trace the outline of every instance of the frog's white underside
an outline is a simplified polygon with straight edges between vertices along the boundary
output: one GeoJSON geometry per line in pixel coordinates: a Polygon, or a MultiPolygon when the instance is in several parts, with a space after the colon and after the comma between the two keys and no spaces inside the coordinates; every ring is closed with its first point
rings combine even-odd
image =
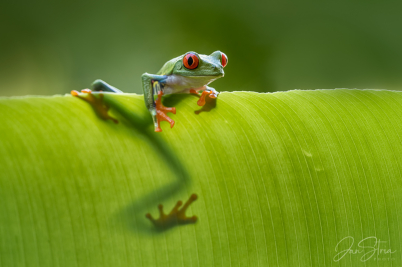
{"type": "Polygon", "coordinates": [[[190,89],[194,89],[205,90],[206,86],[210,83],[219,78],[223,76],[187,76],[173,75],[169,75],[167,79],[166,84],[163,90],[165,95],[166,94],[181,93],[181,92],[185,93],[189,91],[190,89]]]}

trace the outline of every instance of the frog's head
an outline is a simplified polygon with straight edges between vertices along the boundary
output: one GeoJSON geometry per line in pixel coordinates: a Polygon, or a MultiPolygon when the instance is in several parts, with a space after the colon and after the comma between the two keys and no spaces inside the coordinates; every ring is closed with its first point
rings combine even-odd
{"type": "Polygon", "coordinates": [[[180,57],[176,63],[173,70],[173,74],[184,76],[212,76],[217,78],[225,76],[223,69],[226,65],[228,61],[227,56],[223,53],[219,51],[215,51],[210,55],[202,55],[195,52],[188,52],[180,57]]]}

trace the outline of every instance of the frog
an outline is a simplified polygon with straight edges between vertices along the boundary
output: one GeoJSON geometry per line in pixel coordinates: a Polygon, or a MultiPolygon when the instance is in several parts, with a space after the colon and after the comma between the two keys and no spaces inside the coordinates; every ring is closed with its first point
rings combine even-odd
{"type": "MultiPolygon", "coordinates": [[[[224,76],[223,68],[227,65],[228,60],[227,55],[220,51],[216,51],[209,55],[204,55],[191,51],[174,58],[166,62],[156,74],[143,73],[142,78],[145,105],[152,117],[154,126],[155,132],[161,132],[160,122],[165,121],[169,122],[172,129],[175,123],[171,118],[166,115],[170,112],[176,115],[176,109],[173,107],[165,107],[162,103],[162,96],[172,94],[186,93],[189,94],[195,94],[199,96],[197,103],[200,107],[205,105],[207,96],[213,99],[217,98],[220,93],[208,85],[215,80],[224,76]]],[[[119,102],[104,96],[103,92],[112,93],[123,93],[123,92],[102,80],[99,79],[92,83],[92,90],[87,89],[81,90],[81,94],[75,90],[71,91],[71,95],[79,98],[91,104],[99,117],[105,120],[111,120],[115,123],[119,123],[117,119],[112,117],[108,112],[111,107],[121,111],[125,114],[127,119],[132,120],[133,114],[127,116],[126,108],[121,109],[119,102]],[[95,97],[92,91],[100,92],[95,97]]],[[[167,215],[164,212],[162,203],[158,205],[159,213],[159,218],[155,218],[148,212],[145,217],[154,225],[156,230],[165,230],[178,225],[193,224],[198,220],[197,216],[186,216],[186,209],[198,198],[197,194],[192,194],[182,207],[183,201],[178,201],[171,211],[167,215]]]]}
{"type": "MultiPolygon", "coordinates": [[[[216,51],[209,55],[204,55],[191,51],[174,58],[166,62],[156,74],[143,73],[142,78],[142,83],[145,105],[152,117],[155,132],[161,132],[162,130],[160,125],[161,121],[167,121],[172,129],[176,122],[170,118],[166,113],[171,113],[176,114],[176,108],[172,107],[165,107],[162,103],[162,97],[166,95],[183,93],[199,95],[198,106],[205,106],[207,96],[213,99],[217,98],[220,93],[208,85],[215,80],[224,76],[224,69],[228,62],[228,57],[222,51],[216,51]]],[[[122,91],[108,84],[102,80],[98,79],[92,85],[93,90],[97,91],[117,93],[123,93],[122,91]]],[[[116,122],[116,120],[107,115],[107,107],[101,112],[104,119],[110,119],[116,122]]],[[[94,105],[97,100],[94,98],[84,99],[94,105]]],[[[70,93],[74,96],[79,96],[78,92],[74,90],[70,93]]],[[[91,94],[91,90],[85,89],[80,92],[91,94]]],[[[102,104],[97,103],[96,106],[102,106],[102,104]]]]}

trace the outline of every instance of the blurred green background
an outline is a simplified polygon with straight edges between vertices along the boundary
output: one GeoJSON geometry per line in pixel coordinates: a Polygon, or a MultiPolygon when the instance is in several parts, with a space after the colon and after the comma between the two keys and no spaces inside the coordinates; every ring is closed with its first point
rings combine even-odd
{"type": "Polygon", "coordinates": [[[229,59],[225,77],[213,83],[213,87],[220,91],[237,90],[271,91],[298,89],[337,88],[380,88],[397,90],[402,88],[402,51],[402,37],[400,29],[402,25],[402,1],[293,1],[285,0],[277,1],[123,1],[64,1],[37,0],[2,1],[0,9],[0,96],[65,94],[73,89],[87,88],[93,80],[100,78],[127,92],[142,93],[140,77],[143,72],[156,73],[163,64],[170,59],[191,50],[207,55],[218,49],[225,52],[229,59]]]}

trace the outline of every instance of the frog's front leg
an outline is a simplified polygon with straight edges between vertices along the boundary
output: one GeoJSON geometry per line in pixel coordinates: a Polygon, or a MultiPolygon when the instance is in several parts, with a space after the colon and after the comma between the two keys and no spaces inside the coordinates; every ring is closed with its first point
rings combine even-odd
{"type": "Polygon", "coordinates": [[[220,93],[213,88],[208,86],[204,86],[199,88],[189,90],[190,93],[198,94],[199,91],[202,91],[201,95],[197,103],[200,106],[204,106],[206,102],[205,98],[206,98],[207,94],[210,98],[216,99],[218,95],[220,93]]]}
{"type": "Polygon", "coordinates": [[[167,76],[163,75],[156,75],[145,73],[142,76],[143,89],[144,93],[144,100],[147,108],[151,114],[155,128],[155,132],[161,132],[160,123],[162,121],[166,121],[170,123],[171,128],[173,127],[175,122],[169,117],[165,114],[169,112],[176,114],[176,108],[170,108],[163,106],[162,102],[163,88],[166,84],[167,76]],[[158,98],[155,101],[155,96],[158,98]]]}

